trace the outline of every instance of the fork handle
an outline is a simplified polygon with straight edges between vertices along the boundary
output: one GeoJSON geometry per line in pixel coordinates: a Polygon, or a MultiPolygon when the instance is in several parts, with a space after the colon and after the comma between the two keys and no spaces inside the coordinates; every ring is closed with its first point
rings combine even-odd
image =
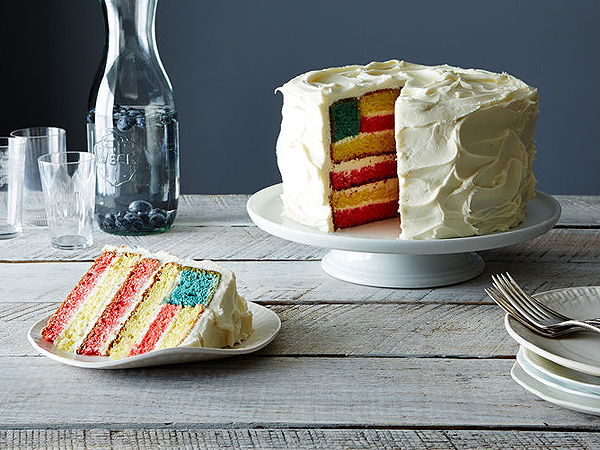
{"type": "Polygon", "coordinates": [[[584,328],[587,330],[596,332],[600,333],[600,319],[591,319],[589,320],[570,320],[562,322],[561,325],[567,325],[565,326],[574,325],[579,326],[584,328]]]}

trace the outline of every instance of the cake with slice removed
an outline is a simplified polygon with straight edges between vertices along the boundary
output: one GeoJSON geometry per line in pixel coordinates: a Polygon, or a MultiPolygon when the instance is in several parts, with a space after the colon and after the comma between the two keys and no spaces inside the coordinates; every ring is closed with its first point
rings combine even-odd
{"type": "Polygon", "coordinates": [[[535,196],[532,166],[535,153],[534,134],[538,110],[538,94],[536,89],[508,74],[447,66],[426,66],[395,60],[323,69],[300,74],[276,90],[284,95],[280,133],[277,142],[277,162],[282,178],[283,216],[296,222],[327,233],[388,218],[399,218],[398,238],[403,239],[437,239],[483,235],[516,227],[525,219],[527,202],[535,196]]]}
{"type": "Polygon", "coordinates": [[[234,273],[210,261],[183,260],[165,252],[152,253],[143,249],[106,247],[102,253],[60,306],[42,331],[42,337],[63,351],[84,355],[106,356],[117,359],[172,347],[208,347],[221,348],[234,345],[248,337],[252,331],[252,315],[245,300],[237,293],[234,273]]]}

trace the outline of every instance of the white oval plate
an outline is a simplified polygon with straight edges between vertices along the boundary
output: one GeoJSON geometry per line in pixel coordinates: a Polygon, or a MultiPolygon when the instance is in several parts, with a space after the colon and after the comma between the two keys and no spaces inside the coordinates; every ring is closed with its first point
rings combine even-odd
{"type": "Polygon", "coordinates": [[[329,233],[297,223],[283,215],[283,204],[281,199],[282,185],[278,184],[266,188],[252,195],[247,203],[247,210],[252,220],[258,227],[271,234],[292,241],[325,248],[364,252],[412,254],[423,255],[460,253],[486,250],[521,243],[542,235],[551,229],[559,219],[561,211],[560,205],[552,196],[536,190],[536,196],[528,203],[526,221],[511,231],[493,233],[488,235],[446,239],[414,240],[399,240],[399,223],[397,219],[391,219],[338,231],[334,233],[329,233]]]}
{"type": "MultiPolygon", "coordinates": [[[[539,355],[553,362],[571,369],[600,377],[600,334],[588,331],[575,333],[556,338],[548,338],[535,333],[522,325],[510,316],[505,315],[505,325],[508,332],[519,344],[539,355]]],[[[560,289],[536,294],[536,298],[555,310],[571,317],[580,319],[600,317],[600,287],[596,286],[560,289]]]]}
{"type": "Polygon", "coordinates": [[[554,388],[537,380],[526,373],[517,361],[511,371],[511,376],[517,383],[530,392],[544,400],[562,407],[589,414],[600,415],[600,403],[597,399],[568,392],[554,388]]]}
{"type": "Polygon", "coordinates": [[[231,348],[220,349],[216,348],[178,347],[154,351],[118,360],[112,360],[107,357],[97,356],[86,356],[69,353],[55,348],[53,344],[44,340],[41,336],[41,330],[48,322],[50,316],[40,321],[31,327],[28,333],[28,339],[32,346],[43,355],[61,363],[77,367],[97,369],[121,369],[142,367],[219,359],[234,356],[242,355],[254,352],[266,346],[275,338],[281,327],[281,321],[276,313],[260,305],[247,301],[249,310],[253,313],[253,332],[247,339],[231,348]]]}
{"type": "Polygon", "coordinates": [[[600,403],[600,378],[564,367],[546,359],[521,346],[516,358],[517,362],[526,373],[537,380],[554,388],[565,391],[594,398],[600,403]]]}

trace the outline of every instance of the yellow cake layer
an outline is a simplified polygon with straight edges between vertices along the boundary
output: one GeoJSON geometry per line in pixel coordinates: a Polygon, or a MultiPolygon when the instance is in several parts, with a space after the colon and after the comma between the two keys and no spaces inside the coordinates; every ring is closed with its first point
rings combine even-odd
{"type": "Polygon", "coordinates": [[[396,148],[394,134],[394,130],[386,130],[370,133],[361,133],[354,137],[349,137],[331,144],[331,156],[334,163],[338,163],[367,156],[371,156],[392,153],[396,153],[396,148]]]}
{"type": "Polygon", "coordinates": [[[200,304],[194,307],[184,307],[177,312],[169,329],[158,344],[155,349],[163,349],[178,346],[185,339],[200,316],[204,311],[204,307],[200,304]]]}
{"type": "Polygon", "coordinates": [[[398,201],[398,196],[399,190],[397,178],[389,178],[391,179],[382,180],[360,186],[332,192],[330,202],[332,209],[338,210],[357,207],[367,204],[394,201],[398,201]]]}
{"type": "Polygon", "coordinates": [[[102,282],[97,284],[83,304],[77,312],[75,317],[71,323],[64,331],[59,341],[55,344],[59,349],[74,353],[91,328],[90,324],[94,324],[108,302],[110,302],[120,287],[125,281],[134,267],[140,259],[140,255],[129,253],[123,253],[116,258],[107,270],[102,282]]]}
{"type": "Polygon", "coordinates": [[[400,93],[400,89],[386,89],[368,93],[359,98],[359,108],[361,116],[368,116],[384,114],[393,114],[396,100],[400,93]]]}
{"type": "Polygon", "coordinates": [[[161,309],[165,295],[173,290],[178,280],[179,274],[181,270],[181,266],[175,263],[167,263],[162,267],[157,275],[157,280],[144,295],[144,299],[133,312],[120,331],[118,336],[109,348],[109,357],[112,359],[120,359],[128,356],[131,350],[144,336],[146,331],[161,309]]]}

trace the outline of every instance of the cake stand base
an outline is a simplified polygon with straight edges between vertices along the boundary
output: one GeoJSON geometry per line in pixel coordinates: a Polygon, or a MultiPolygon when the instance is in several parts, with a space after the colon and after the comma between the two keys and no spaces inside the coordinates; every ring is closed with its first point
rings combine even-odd
{"type": "Polygon", "coordinates": [[[427,255],[374,253],[340,250],[333,249],[329,251],[323,258],[321,264],[323,270],[328,274],[336,278],[353,283],[378,287],[401,288],[426,288],[442,286],[463,282],[479,276],[484,270],[484,261],[477,253],[437,254],[427,255]]]}

